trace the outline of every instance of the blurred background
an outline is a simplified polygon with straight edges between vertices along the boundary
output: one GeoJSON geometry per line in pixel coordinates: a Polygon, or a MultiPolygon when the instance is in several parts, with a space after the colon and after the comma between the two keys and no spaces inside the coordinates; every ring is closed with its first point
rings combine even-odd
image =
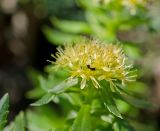
{"type": "MultiPolygon", "coordinates": [[[[30,92],[26,95],[29,90],[33,89],[35,85],[33,82],[32,75],[36,72],[44,74],[44,67],[49,64],[46,60],[52,60],[51,53],[55,53],[57,46],[79,40],[80,36],[93,37],[97,38],[103,41],[116,43],[117,42],[121,42],[129,59],[133,62],[138,70],[138,81],[132,84],[130,84],[128,89],[138,94],[145,98],[149,98],[153,102],[160,106],[160,18],[159,14],[160,10],[160,0],[78,0],[4,0],[0,0],[0,98],[4,93],[8,92],[10,96],[10,111],[9,120],[12,120],[20,110],[26,110],[31,102],[34,100],[28,98],[32,96],[30,92]]],[[[160,109],[153,110],[140,110],[139,120],[143,123],[147,124],[150,123],[150,127],[154,129],[160,130],[160,109]]]]}

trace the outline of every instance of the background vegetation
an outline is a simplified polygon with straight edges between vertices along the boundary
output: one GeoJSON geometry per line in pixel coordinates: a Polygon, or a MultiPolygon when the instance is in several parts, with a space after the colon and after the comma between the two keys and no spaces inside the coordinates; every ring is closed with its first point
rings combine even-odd
{"type": "MultiPolygon", "coordinates": [[[[55,127],[59,127],[65,123],[63,116],[65,116],[69,110],[65,100],[67,100],[66,96],[62,96],[60,103],[56,102],[46,105],[38,107],[31,107],[29,104],[40,98],[45,94],[44,87],[51,88],[65,78],[65,74],[62,72],[54,73],[51,69],[47,60],[53,60],[50,55],[51,53],[55,53],[57,46],[79,40],[80,36],[95,37],[109,43],[121,42],[129,59],[134,62],[135,66],[138,70],[138,77],[137,81],[127,86],[127,91],[138,98],[142,98],[160,105],[160,66],[159,52],[160,46],[160,19],[159,15],[160,7],[160,2],[156,0],[144,1],[141,3],[120,4],[120,0],[91,0],[7,0],[1,0],[0,3],[0,91],[1,89],[0,96],[3,96],[7,92],[9,93],[10,101],[8,125],[12,119],[15,122],[4,129],[8,131],[16,124],[16,131],[18,131],[22,129],[24,125],[28,124],[28,128],[34,131],[48,130],[55,127]]],[[[128,116],[132,126],[136,127],[136,131],[156,131],[160,130],[160,117],[159,108],[153,109],[138,109],[121,101],[116,101],[119,106],[118,108],[124,116],[128,116]]],[[[78,104],[78,100],[73,101],[71,97],[70,106],[78,104]]],[[[8,101],[7,95],[5,95],[1,101],[8,101]]],[[[48,99],[40,104],[45,104],[53,99],[48,99]]],[[[4,112],[4,119],[6,115],[4,112]]]]}

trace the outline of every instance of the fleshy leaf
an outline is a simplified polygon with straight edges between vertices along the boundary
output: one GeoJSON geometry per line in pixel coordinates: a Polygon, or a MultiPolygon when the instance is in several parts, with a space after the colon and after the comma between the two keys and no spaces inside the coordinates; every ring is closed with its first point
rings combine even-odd
{"type": "Polygon", "coordinates": [[[33,106],[39,106],[47,104],[51,101],[52,101],[55,96],[55,94],[49,93],[45,95],[37,101],[34,103],[30,105],[33,106]]]}
{"type": "Polygon", "coordinates": [[[8,112],[9,104],[9,98],[8,94],[6,94],[1,98],[0,103],[0,131],[3,130],[4,127],[7,121],[7,119],[6,121],[7,117],[9,110],[8,112]]]}
{"type": "Polygon", "coordinates": [[[110,89],[109,84],[107,84],[104,80],[102,85],[104,86],[101,88],[101,92],[102,98],[104,102],[105,107],[107,107],[108,111],[115,115],[116,116],[122,119],[123,119],[118,109],[117,108],[117,107],[114,101],[112,93],[110,89]]]}
{"type": "Polygon", "coordinates": [[[64,93],[60,95],[60,98],[64,99],[68,102],[65,103],[69,102],[71,105],[77,106],[82,105],[82,102],[80,98],[79,94],[73,93],[64,93]]]}
{"type": "Polygon", "coordinates": [[[48,87],[47,82],[44,77],[40,76],[39,77],[40,87],[45,91],[47,91],[48,87]]]}
{"type": "Polygon", "coordinates": [[[127,102],[127,103],[139,108],[156,108],[156,105],[153,104],[144,100],[140,100],[132,96],[130,96],[126,94],[122,93],[123,94],[115,93],[114,94],[115,97],[124,101],[127,102]]]}
{"type": "Polygon", "coordinates": [[[6,127],[4,131],[26,131],[25,126],[25,121],[24,114],[25,113],[21,112],[19,114],[15,119],[10,125],[6,127]]]}
{"type": "Polygon", "coordinates": [[[129,125],[131,124],[126,121],[121,119],[116,119],[116,121],[117,122],[113,123],[113,130],[116,131],[135,131],[135,129],[131,126],[133,125],[129,125]]]}
{"type": "Polygon", "coordinates": [[[78,83],[78,79],[74,78],[76,79],[70,79],[66,81],[66,80],[62,82],[48,91],[48,92],[58,94],[64,92],[65,89],[66,91],[66,89],[75,85],[78,83]]]}
{"type": "Polygon", "coordinates": [[[70,34],[66,33],[51,29],[48,27],[44,27],[43,30],[44,33],[49,42],[53,43],[51,44],[63,45],[65,41],[66,42],[69,43],[75,41],[79,39],[79,37],[78,36],[74,34],[70,34]]]}
{"type": "Polygon", "coordinates": [[[62,21],[61,19],[61,21],[57,19],[53,19],[52,21],[53,25],[54,25],[60,29],[66,32],[73,33],[90,33],[91,31],[91,30],[87,24],[88,23],[86,23],[82,21],[72,21],[64,20],[62,21]]]}
{"type": "Polygon", "coordinates": [[[91,121],[90,110],[90,106],[88,105],[84,105],[84,107],[83,105],[78,113],[78,115],[73,124],[71,128],[71,131],[91,131],[91,121]]]}

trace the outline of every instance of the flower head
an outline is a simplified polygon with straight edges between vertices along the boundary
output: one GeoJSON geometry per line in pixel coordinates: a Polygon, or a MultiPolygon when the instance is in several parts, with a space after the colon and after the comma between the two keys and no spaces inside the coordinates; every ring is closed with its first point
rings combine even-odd
{"type": "Polygon", "coordinates": [[[102,43],[92,40],[85,40],[76,44],[70,45],[65,46],[64,49],[60,48],[58,48],[58,52],[53,57],[57,59],[54,63],[56,67],[66,67],[69,69],[71,78],[75,78],[76,77],[81,78],[81,89],[82,89],[86,86],[86,82],[90,80],[91,80],[93,84],[96,88],[100,88],[99,81],[104,80],[108,81],[113,83],[113,81],[118,80],[123,81],[121,82],[132,80],[130,76],[128,76],[130,67],[126,65],[126,58],[120,46],[118,45],[108,44],[102,43]]]}

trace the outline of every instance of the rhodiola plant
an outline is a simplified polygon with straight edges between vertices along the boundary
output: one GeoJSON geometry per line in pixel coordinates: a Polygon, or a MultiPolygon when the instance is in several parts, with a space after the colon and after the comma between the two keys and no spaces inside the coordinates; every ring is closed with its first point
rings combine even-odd
{"type": "Polygon", "coordinates": [[[58,82],[55,85],[49,84],[52,80],[48,79],[48,81],[41,77],[40,79],[42,87],[45,93],[43,97],[31,105],[34,106],[40,106],[48,103],[52,101],[63,108],[64,114],[65,124],[58,127],[54,127],[54,129],[61,130],[65,129],[67,130],[78,131],[107,130],[134,130],[134,128],[129,124],[127,116],[123,116],[117,107],[116,102],[117,98],[118,99],[125,102],[137,107],[144,108],[149,108],[152,106],[147,102],[135,98],[131,95],[125,90],[127,83],[134,81],[136,77],[135,70],[133,70],[131,64],[129,64],[127,59],[120,44],[110,44],[99,42],[98,41],[85,39],[73,44],[69,44],[63,47],[58,47],[58,51],[55,55],[51,55],[56,59],[49,67],[53,74],[60,71],[65,72],[63,80],[58,82]]]}
{"type": "Polygon", "coordinates": [[[115,42],[118,38],[118,32],[123,31],[130,30],[138,26],[145,26],[149,21],[146,8],[147,4],[147,0],[91,0],[77,0],[76,3],[81,10],[83,16],[79,16],[77,12],[75,14],[81,18],[69,20],[71,19],[60,20],[53,17],[52,22],[55,28],[53,30],[45,26],[44,31],[49,41],[55,44],[60,44],[65,45],[57,48],[57,53],[52,55],[54,60],[49,60],[50,64],[44,69],[45,73],[42,74],[32,70],[29,76],[34,83],[35,88],[27,93],[28,98],[40,99],[31,105],[30,109],[23,112],[19,113],[13,122],[4,128],[8,111],[8,96],[6,95],[0,100],[0,129],[6,131],[76,131],[118,131],[147,130],[156,131],[154,127],[150,129],[147,125],[141,126],[137,118],[139,111],[137,108],[143,108],[148,109],[154,106],[141,98],[145,91],[146,83],[136,81],[136,71],[130,62],[130,58],[134,57],[135,60],[139,55],[139,46],[129,42],[122,45],[115,42]],[[79,34],[82,34],[86,36],[95,36],[106,41],[104,42],[100,42],[95,40],[82,39],[79,34]],[[131,92],[131,90],[143,93],[139,98],[139,94],[134,95],[135,92],[131,92]],[[125,55],[132,55],[129,58],[125,55]],[[112,43],[105,42],[112,41],[112,43]]]}
{"type": "Polygon", "coordinates": [[[127,85],[135,81],[136,75],[132,65],[129,63],[127,58],[123,51],[123,47],[119,44],[108,44],[104,42],[100,42],[95,40],[83,39],[77,43],[66,44],[66,46],[57,48],[58,52],[52,55],[55,61],[50,61],[51,63],[45,70],[48,72],[47,77],[40,75],[38,81],[41,88],[36,88],[28,93],[28,97],[41,97],[40,99],[30,105],[36,107],[32,110],[28,110],[19,114],[11,124],[4,128],[8,111],[8,95],[5,95],[0,102],[1,130],[8,131],[23,131],[27,130],[32,131],[41,131],[45,130],[52,131],[104,131],[108,130],[121,131],[134,131],[134,122],[126,112],[122,112],[120,109],[121,104],[116,102],[119,100],[139,108],[152,108],[153,105],[139,98],[135,98],[131,93],[126,90],[127,85]],[[49,103],[53,103],[52,107],[49,103]]]}

